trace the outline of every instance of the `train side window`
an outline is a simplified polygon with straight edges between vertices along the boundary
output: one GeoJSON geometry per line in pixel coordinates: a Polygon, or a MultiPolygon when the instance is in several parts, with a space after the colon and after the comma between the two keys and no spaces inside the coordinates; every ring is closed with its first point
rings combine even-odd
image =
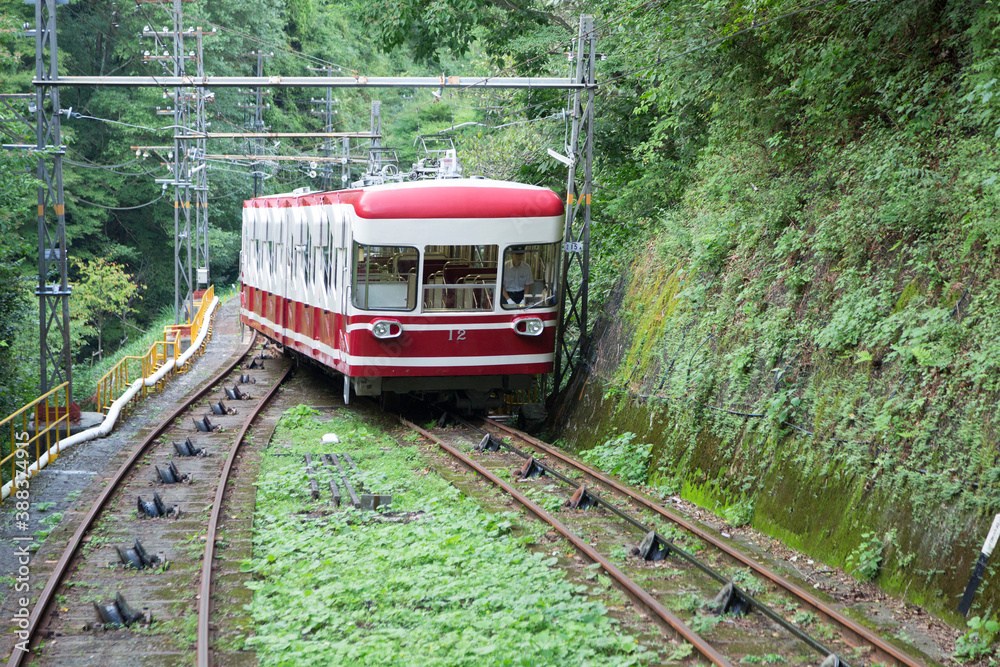
{"type": "Polygon", "coordinates": [[[494,311],[496,301],[498,245],[465,245],[459,246],[429,245],[424,248],[424,260],[422,266],[423,312],[444,311],[494,311]]]}
{"type": "Polygon", "coordinates": [[[332,255],[330,246],[323,246],[322,250],[323,256],[322,266],[323,276],[323,280],[325,287],[329,290],[331,287],[333,272],[333,268],[331,258],[332,255]]]}
{"type": "Polygon", "coordinates": [[[550,244],[527,244],[511,246],[505,249],[503,266],[501,272],[500,301],[502,309],[509,310],[536,306],[542,307],[555,305],[558,243],[550,244]]]}
{"type": "Polygon", "coordinates": [[[413,310],[416,303],[417,277],[417,268],[419,264],[419,255],[416,248],[401,246],[379,246],[362,244],[355,242],[353,246],[353,261],[352,265],[353,285],[353,302],[356,307],[368,310],[413,310]]]}

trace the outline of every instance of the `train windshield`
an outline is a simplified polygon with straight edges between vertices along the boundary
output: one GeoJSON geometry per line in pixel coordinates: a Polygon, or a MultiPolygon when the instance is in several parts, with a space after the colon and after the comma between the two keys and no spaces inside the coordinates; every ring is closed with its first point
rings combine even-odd
{"type": "Polygon", "coordinates": [[[550,244],[529,244],[510,246],[505,249],[503,266],[501,273],[500,302],[503,309],[507,310],[539,306],[550,306],[555,304],[558,242],[550,244]]]}
{"type": "Polygon", "coordinates": [[[355,242],[353,246],[353,303],[355,307],[370,310],[413,310],[416,304],[417,282],[417,272],[419,264],[418,250],[414,247],[400,246],[382,246],[366,245],[355,242]]]}
{"type": "Polygon", "coordinates": [[[423,312],[446,311],[493,311],[496,298],[497,259],[500,251],[498,245],[463,245],[459,246],[429,245],[425,248],[422,270],[423,284],[423,312]]]}

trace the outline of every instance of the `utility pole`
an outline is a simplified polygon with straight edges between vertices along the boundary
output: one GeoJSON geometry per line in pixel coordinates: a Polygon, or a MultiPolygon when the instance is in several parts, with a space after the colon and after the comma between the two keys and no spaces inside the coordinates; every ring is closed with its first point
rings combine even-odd
{"type": "Polygon", "coordinates": [[[34,0],[36,60],[35,97],[36,144],[31,148],[37,152],[38,201],[39,267],[37,293],[39,301],[40,360],[40,395],[64,382],[69,382],[69,395],[72,402],[72,354],[69,331],[69,306],[70,288],[68,282],[62,162],[65,148],[61,141],[59,87],[55,83],[59,80],[56,23],[56,4],[66,4],[67,0],[34,0]],[[56,282],[48,283],[53,270],[56,275],[51,276],[56,282]],[[54,214],[54,228],[48,219],[54,214]]]}
{"type": "MultiPolygon", "coordinates": [[[[310,98],[310,103],[322,105],[319,109],[311,109],[311,114],[323,116],[324,122],[323,128],[326,133],[333,133],[333,116],[337,113],[333,108],[335,104],[339,104],[339,99],[334,99],[332,94],[333,88],[327,87],[325,98],[310,98]]],[[[328,163],[323,163],[322,170],[321,190],[332,190],[332,166],[328,163]]],[[[327,137],[324,142],[323,157],[331,157],[333,150],[332,137],[327,137]]],[[[324,72],[331,77],[335,68],[329,66],[317,68],[309,67],[310,71],[324,72]]]]}
{"type": "Polygon", "coordinates": [[[342,167],[341,182],[341,188],[346,188],[350,186],[351,172],[350,163],[351,159],[350,150],[350,141],[348,137],[343,137],[342,142],[341,163],[342,167]]]}
{"type": "Polygon", "coordinates": [[[570,143],[566,148],[569,167],[567,189],[562,276],[559,286],[560,320],[558,325],[555,362],[554,391],[559,391],[563,383],[577,367],[586,351],[588,339],[589,250],[591,213],[594,116],[594,103],[596,84],[596,39],[595,24],[592,16],[583,15],[580,20],[577,44],[574,83],[584,85],[573,89],[571,115],[572,122],[570,143]]]}
{"type": "MultiPolygon", "coordinates": [[[[261,134],[265,132],[266,128],[263,121],[263,111],[270,106],[263,104],[263,97],[270,93],[259,86],[249,91],[253,101],[245,107],[252,111],[252,115],[245,124],[250,133],[261,134]]],[[[253,196],[258,197],[262,194],[264,177],[263,163],[258,160],[252,164],[253,190],[253,196]]],[[[249,55],[256,57],[256,77],[263,78],[263,71],[264,59],[273,57],[273,53],[265,54],[259,51],[252,51],[249,55]]],[[[253,155],[258,156],[263,154],[263,138],[252,138],[249,143],[249,152],[253,155]]]]}
{"type": "MultiPolygon", "coordinates": [[[[210,124],[206,121],[205,103],[214,100],[214,94],[203,88],[198,88],[195,97],[196,112],[195,121],[195,131],[199,136],[195,143],[195,160],[198,164],[192,171],[195,175],[194,187],[196,202],[195,206],[196,216],[195,258],[196,284],[197,289],[207,289],[210,283],[209,240],[208,235],[208,184],[206,154],[207,156],[207,135],[210,124]]],[[[197,77],[204,77],[203,35],[216,35],[214,28],[210,33],[204,33],[200,25],[195,32],[197,47],[196,53],[197,77]]]]}
{"type": "MultiPolygon", "coordinates": [[[[189,141],[179,138],[179,130],[189,127],[189,100],[186,88],[175,86],[173,95],[174,105],[174,146],[173,155],[175,283],[175,324],[180,324],[182,303],[187,301],[185,322],[194,316],[191,236],[190,181],[187,177],[189,166],[189,141]]],[[[187,76],[185,63],[182,0],[173,0],[173,67],[174,75],[182,78],[187,76]]]]}
{"type": "Polygon", "coordinates": [[[381,102],[373,99],[371,106],[370,132],[374,137],[370,140],[368,174],[375,175],[380,173],[382,166],[381,117],[381,102]]]}
{"type": "MultiPolygon", "coordinates": [[[[173,107],[161,113],[173,115],[174,145],[167,157],[172,160],[173,172],[171,179],[157,179],[158,183],[174,186],[174,289],[175,324],[181,323],[183,309],[186,322],[194,315],[194,293],[200,283],[207,286],[209,278],[207,198],[207,166],[203,158],[197,157],[207,153],[204,137],[207,133],[204,105],[206,100],[214,98],[205,86],[190,92],[185,85],[176,85],[171,93],[166,91],[163,97],[172,98],[173,107]],[[191,224],[192,189],[195,193],[195,221],[191,224]],[[192,104],[195,112],[194,135],[190,128],[192,104]]],[[[184,30],[182,0],[163,0],[160,4],[172,3],[172,29],[157,30],[151,26],[144,27],[143,36],[153,36],[158,47],[162,38],[172,40],[172,52],[144,53],[144,61],[170,61],[173,76],[182,80],[187,78],[187,60],[195,61],[196,76],[204,78],[204,67],[202,53],[202,37],[216,32],[204,33],[201,28],[184,30]],[[185,52],[185,36],[193,37],[197,51],[185,52]]]]}

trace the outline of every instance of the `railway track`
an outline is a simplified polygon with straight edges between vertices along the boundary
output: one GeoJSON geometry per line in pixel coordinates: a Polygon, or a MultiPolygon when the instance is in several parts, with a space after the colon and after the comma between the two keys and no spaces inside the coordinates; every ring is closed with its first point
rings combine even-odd
{"type": "Polygon", "coordinates": [[[218,531],[239,505],[235,485],[226,483],[241,457],[241,447],[247,433],[291,371],[292,364],[280,355],[258,346],[256,334],[242,354],[151,431],[108,482],[78,526],[47,581],[28,620],[30,652],[13,651],[7,667],[23,664],[133,665],[151,660],[159,664],[190,664],[193,648],[200,666],[213,664],[213,600],[217,593],[214,578],[220,567],[218,531]]]}
{"type": "Polygon", "coordinates": [[[584,557],[599,565],[635,603],[641,606],[664,627],[691,644],[698,655],[719,667],[765,656],[777,656],[792,663],[855,666],[879,663],[912,667],[923,667],[923,663],[887,642],[809,593],[672,511],[547,444],[500,423],[488,420],[473,424],[460,420],[461,428],[424,429],[403,419],[405,425],[438,444],[443,450],[506,493],[568,540],[584,557]],[[721,621],[709,621],[707,630],[696,631],[692,626],[702,627],[720,606],[731,610],[721,621]],[[636,547],[633,554],[623,558],[622,541],[636,547]],[[687,600],[687,610],[677,610],[678,600],[687,600]],[[694,547],[683,548],[679,542],[694,543],[694,547]],[[565,511],[574,504],[584,509],[565,511]]]}

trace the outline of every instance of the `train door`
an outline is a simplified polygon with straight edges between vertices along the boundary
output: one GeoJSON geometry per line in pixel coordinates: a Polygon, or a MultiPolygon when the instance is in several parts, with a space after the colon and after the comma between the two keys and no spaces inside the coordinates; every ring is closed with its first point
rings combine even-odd
{"type": "Polygon", "coordinates": [[[350,267],[351,263],[348,250],[351,244],[351,234],[344,206],[332,206],[331,226],[332,244],[335,255],[334,267],[336,272],[335,285],[335,292],[336,310],[339,316],[336,334],[337,346],[342,351],[342,359],[346,359],[348,351],[347,320],[348,307],[352,286],[350,267]]]}
{"type": "Polygon", "coordinates": [[[298,334],[303,333],[304,311],[309,300],[306,279],[308,275],[309,263],[309,231],[305,215],[306,207],[300,206],[289,207],[288,215],[290,238],[289,245],[290,253],[289,302],[289,336],[298,343],[298,334]]]}
{"type": "Polygon", "coordinates": [[[335,278],[334,290],[335,296],[336,328],[334,334],[339,357],[340,371],[344,373],[343,382],[343,394],[345,405],[349,402],[351,381],[347,374],[349,363],[350,346],[347,327],[348,323],[348,306],[352,289],[351,272],[351,259],[348,250],[351,246],[352,238],[348,216],[346,212],[347,207],[340,204],[339,194],[335,204],[330,209],[331,248],[334,259],[333,266],[335,278]]]}

